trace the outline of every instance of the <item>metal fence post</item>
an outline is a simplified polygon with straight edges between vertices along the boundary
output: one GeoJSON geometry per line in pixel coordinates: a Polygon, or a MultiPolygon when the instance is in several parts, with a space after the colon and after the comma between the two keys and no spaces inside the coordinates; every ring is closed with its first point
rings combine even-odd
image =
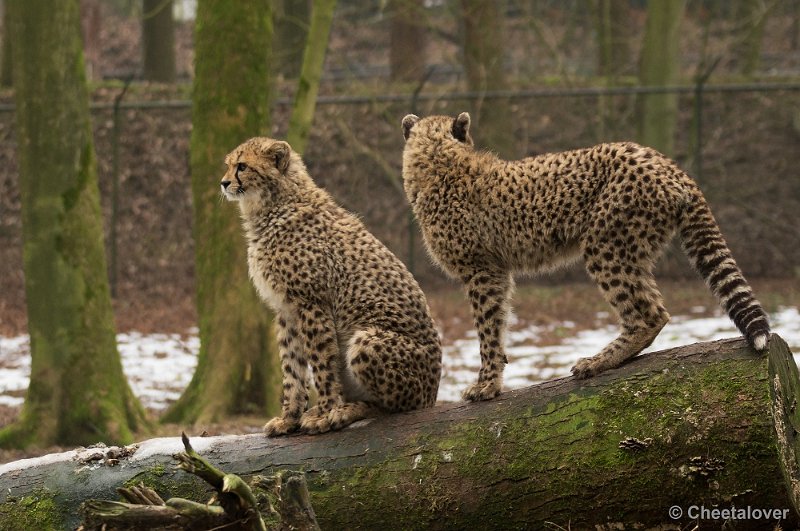
{"type": "Polygon", "coordinates": [[[112,146],[112,179],[111,202],[110,239],[110,274],[111,294],[113,298],[117,298],[118,240],[119,184],[119,161],[120,157],[119,153],[120,121],[120,104],[130,85],[132,78],[128,78],[119,94],[115,97],[113,109],[112,146]]]}

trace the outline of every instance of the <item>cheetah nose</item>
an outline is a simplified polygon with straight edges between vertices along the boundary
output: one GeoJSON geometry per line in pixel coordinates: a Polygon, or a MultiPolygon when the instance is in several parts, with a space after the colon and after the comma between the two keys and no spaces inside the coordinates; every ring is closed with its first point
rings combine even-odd
{"type": "Polygon", "coordinates": [[[227,189],[228,187],[231,183],[231,181],[226,180],[221,182],[221,187],[222,185],[223,189],[227,189]]]}

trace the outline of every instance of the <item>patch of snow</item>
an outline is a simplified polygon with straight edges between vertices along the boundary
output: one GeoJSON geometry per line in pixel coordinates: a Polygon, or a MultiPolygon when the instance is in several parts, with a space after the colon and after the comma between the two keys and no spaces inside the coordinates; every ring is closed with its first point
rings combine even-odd
{"type": "MultiPolygon", "coordinates": [[[[582,330],[565,338],[558,344],[536,346],[544,328],[536,325],[508,333],[506,350],[509,360],[504,372],[504,389],[509,390],[527,386],[538,382],[569,375],[571,367],[581,358],[594,355],[617,336],[619,331],[617,326],[610,325],[588,330],[582,330]]],[[[712,317],[695,318],[688,316],[674,316],[657,337],[653,344],[643,351],[649,352],[671,348],[701,341],[709,341],[740,336],[739,332],[725,314],[712,317]]],[[[474,331],[464,339],[458,339],[443,349],[443,375],[438,394],[438,401],[460,401],[461,391],[476,378],[480,367],[479,344],[474,331]]],[[[785,307],[770,315],[770,322],[773,331],[781,335],[795,354],[795,360],[800,365],[800,311],[795,307],[785,307]]],[[[575,323],[565,322],[554,325],[549,325],[550,329],[558,327],[573,328],[575,323]]]]}
{"type": "Polygon", "coordinates": [[[38,457],[23,459],[0,465],[0,476],[8,473],[53,463],[73,461],[77,461],[79,454],[87,449],[82,448],[78,449],[59,453],[50,454],[38,457]]]}
{"type": "MultiPolygon", "coordinates": [[[[617,336],[618,330],[615,325],[599,326],[593,329],[575,331],[576,323],[565,321],[509,331],[506,339],[509,362],[505,370],[504,389],[525,387],[534,383],[570,374],[570,369],[578,359],[593,355],[617,336]],[[555,344],[540,345],[542,337],[553,337],[552,331],[567,331],[555,344]]],[[[134,392],[146,407],[157,410],[164,409],[177,399],[188,384],[195,369],[200,345],[196,328],[185,334],[143,334],[136,332],[118,335],[118,348],[122,358],[123,368],[134,392]]],[[[443,375],[438,394],[438,401],[460,401],[461,391],[477,377],[480,365],[479,348],[476,331],[471,329],[443,349],[443,375]]],[[[722,314],[711,317],[674,316],[646,352],[665,349],[699,341],[708,341],[741,335],[728,318],[722,314]]],[[[0,337],[0,405],[17,406],[22,404],[30,373],[30,347],[27,335],[10,338],[0,337]]],[[[800,312],[797,307],[783,307],[770,316],[772,329],[783,337],[795,353],[800,364],[800,312]]],[[[182,450],[180,439],[170,438],[163,441],[164,451],[173,452],[182,450]]]]}
{"type": "MultiPolygon", "coordinates": [[[[142,460],[155,455],[172,455],[180,452],[184,450],[184,446],[180,437],[161,437],[147,440],[139,444],[137,450],[130,458],[131,462],[142,460]]],[[[207,450],[218,437],[192,437],[190,440],[192,448],[196,451],[201,454],[207,450]]]]}

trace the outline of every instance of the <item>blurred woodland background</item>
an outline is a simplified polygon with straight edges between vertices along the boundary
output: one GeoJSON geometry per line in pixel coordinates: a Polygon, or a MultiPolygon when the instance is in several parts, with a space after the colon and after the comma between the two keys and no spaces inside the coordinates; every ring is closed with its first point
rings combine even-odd
{"type": "MultiPolygon", "coordinates": [[[[316,113],[305,156],[312,176],[353,212],[411,268],[424,287],[433,288],[445,280],[427,258],[402,191],[400,118],[411,111],[418,114],[472,112],[476,144],[513,158],[619,140],[633,140],[652,145],[638,122],[644,94],[635,89],[645,84],[646,24],[653,6],[644,1],[610,0],[463,2],[440,0],[339,0],[334,16],[316,113]]],[[[681,87],[665,94],[674,99],[675,115],[655,118],[671,135],[660,147],[699,180],[742,269],[751,277],[797,277],[800,260],[800,232],[797,227],[800,204],[800,115],[800,0],[693,0],[680,7],[671,45],[678,49],[671,67],[668,46],[655,49],[657,67],[673,71],[655,85],[681,87]]],[[[112,286],[115,296],[138,308],[173,307],[177,300],[192,308],[194,267],[189,166],[190,103],[193,68],[193,2],[180,2],[170,12],[164,0],[81,0],[86,66],[92,89],[92,115],[112,286]],[[149,32],[147,24],[169,18],[149,32]]],[[[0,281],[2,328],[18,328],[24,313],[21,230],[12,93],[0,93],[0,262],[5,265],[0,281]]],[[[310,1],[275,1],[272,59],[272,136],[285,136],[310,16],[310,1]]],[[[680,252],[669,252],[660,264],[658,278],[693,276],[680,252]]],[[[583,279],[581,266],[547,277],[547,281],[583,279]]]]}
{"type": "MultiPolygon", "coordinates": [[[[800,274],[800,0],[508,0],[493,2],[470,0],[339,0],[335,4],[315,112],[304,155],[312,177],[352,211],[409,266],[426,291],[435,291],[447,283],[427,257],[402,190],[400,119],[410,111],[419,115],[471,112],[476,144],[510,159],[618,140],[632,140],[662,149],[700,182],[737,261],[748,277],[777,279],[796,284],[800,274]]],[[[182,331],[195,324],[195,246],[190,148],[195,49],[195,3],[190,0],[80,0],[80,16],[110,282],[117,323],[121,329],[182,331]]],[[[14,47],[4,15],[0,73],[0,231],[0,335],[25,333],[26,317],[21,212],[10,48],[14,47]]],[[[267,57],[269,121],[262,132],[285,138],[296,91],[315,2],[276,0],[267,3],[272,9],[272,45],[267,57]]],[[[659,263],[657,278],[696,278],[676,245],[659,263]]],[[[581,265],[543,277],[545,283],[585,280],[581,265]]],[[[241,37],[235,24],[216,34],[220,47],[241,37]]],[[[215,183],[223,172],[222,159],[209,181],[215,183]]],[[[236,208],[224,204],[233,219],[236,208]]],[[[220,147],[225,153],[239,142],[220,147]]]]}

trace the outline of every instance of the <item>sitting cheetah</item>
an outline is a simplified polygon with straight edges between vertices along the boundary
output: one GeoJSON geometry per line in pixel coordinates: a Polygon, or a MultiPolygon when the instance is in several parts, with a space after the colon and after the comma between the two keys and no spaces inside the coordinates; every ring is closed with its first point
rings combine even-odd
{"type": "Polygon", "coordinates": [[[767,317],[735,262],[697,184],[666,157],[652,149],[629,143],[600,144],[594,147],[510,161],[475,149],[469,132],[470,116],[462,112],[457,118],[407,115],[401,122],[406,141],[403,156],[404,187],[432,258],[450,275],[462,281],[469,297],[480,342],[481,367],[477,382],[466,389],[463,396],[469,400],[491,399],[500,393],[504,366],[504,332],[514,272],[530,273],[553,268],[582,256],[588,272],[621,320],[622,333],[596,356],[579,360],[571,370],[577,378],[585,378],[617,366],[650,345],[669,318],[651,271],[665,244],[677,230],[685,251],[732,319],[756,350],[765,350],[770,335],[767,317]]]}
{"type": "Polygon", "coordinates": [[[249,273],[261,298],[276,312],[277,335],[283,375],[282,414],[265,424],[266,435],[275,436],[299,430],[308,434],[336,430],[376,412],[397,412],[428,407],[435,403],[441,371],[441,346],[424,294],[406,267],[353,216],[334,202],[330,195],[313,183],[302,160],[286,142],[265,138],[251,138],[225,157],[228,169],[220,184],[225,198],[238,203],[247,239],[249,273]],[[318,395],[317,405],[307,410],[307,369],[310,364],[318,395]]]}

